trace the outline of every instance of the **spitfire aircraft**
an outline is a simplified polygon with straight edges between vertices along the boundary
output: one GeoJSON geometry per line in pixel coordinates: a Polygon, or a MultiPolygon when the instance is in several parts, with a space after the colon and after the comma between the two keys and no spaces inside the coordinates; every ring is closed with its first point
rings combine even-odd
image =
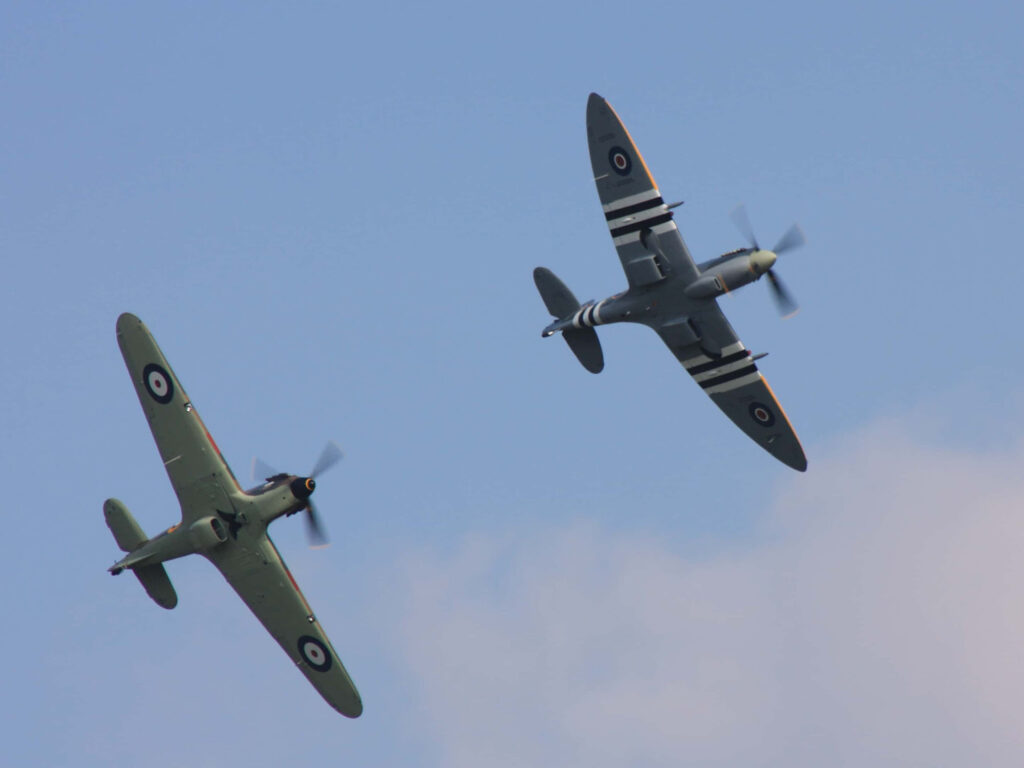
{"type": "Polygon", "coordinates": [[[783,463],[802,472],[808,467],[804,451],[784,412],[755,364],[762,355],[754,355],[743,345],[718,306],[717,297],[766,276],[783,314],[791,314],[797,307],[773,270],[778,255],[804,244],[804,236],[796,224],[784,234],[773,250],[761,250],[742,207],[733,217],[750,244],[699,265],[695,263],[673,219],[673,209],[681,203],[666,204],[641,155],[610,103],[593,92],[588,99],[586,121],[593,174],[607,223],[629,284],[629,290],[598,302],[581,303],[552,271],[538,266],[533,278],[549,313],[557,319],[542,331],[544,338],[560,332],[585,369],[596,374],[604,368],[603,353],[594,327],[617,322],[632,322],[647,325],[657,333],[696,382],[742,431],[783,463]]]}
{"type": "Polygon", "coordinates": [[[325,700],[342,715],[357,718],[363,710],[360,695],[267,532],[268,524],[280,517],[306,511],[312,539],[319,544],[325,540],[310,497],[316,486],[315,477],[342,457],[339,448],[330,442],[309,477],[274,473],[262,485],[243,491],[151,334],[139,318],[125,312],[117,321],[118,343],[167,472],[181,506],[181,521],[149,540],[123,503],[111,498],[104,503],[105,519],[118,545],[127,555],[108,569],[115,575],[131,569],[152,599],[163,608],[175,608],[178,599],[162,562],[197,553],[210,560],[325,700]]]}

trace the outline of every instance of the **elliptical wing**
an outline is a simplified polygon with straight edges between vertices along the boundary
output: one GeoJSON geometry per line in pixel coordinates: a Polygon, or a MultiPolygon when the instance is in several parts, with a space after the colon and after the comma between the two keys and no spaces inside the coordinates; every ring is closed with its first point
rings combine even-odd
{"type": "Polygon", "coordinates": [[[697,278],[698,272],[674,221],[672,212],[662,198],[661,194],[640,153],[624,125],[609,103],[595,92],[588,99],[586,116],[589,150],[595,182],[609,230],[624,270],[632,287],[657,282],[659,272],[665,277],[674,272],[687,284],[697,278]]]}

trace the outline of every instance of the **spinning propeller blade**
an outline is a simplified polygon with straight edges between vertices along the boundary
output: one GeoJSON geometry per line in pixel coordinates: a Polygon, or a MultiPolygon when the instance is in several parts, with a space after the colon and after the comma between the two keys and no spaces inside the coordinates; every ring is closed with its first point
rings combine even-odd
{"type": "Polygon", "coordinates": [[[252,464],[252,480],[255,482],[263,482],[269,478],[279,474],[277,470],[267,464],[260,459],[254,457],[252,464]]]}
{"type": "Polygon", "coordinates": [[[336,464],[343,456],[341,448],[333,441],[328,441],[314,467],[310,474],[314,479],[319,475],[336,464]]]}
{"type": "MultiPolygon", "coordinates": [[[[765,273],[768,279],[772,296],[782,317],[786,318],[791,316],[797,312],[799,307],[794,299],[774,270],[770,268],[765,273]]],[[[798,224],[793,224],[782,236],[771,251],[777,256],[787,251],[801,247],[807,242],[802,230],[798,224]]],[[[745,205],[741,204],[734,209],[730,215],[734,223],[754,251],[760,250],[759,246],[747,213],[745,205]]]]}
{"type": "MultiPolygon", "coordinates": [[[[311,499],[306,508],[306,524],[307,538],[312,548],[321,548],[328,545],[329,541],[314,504],[311,499]]],[[[344,456],[341,448],[333,441],[328,441],[309,476],[314,479],[335,465],[344,456]]]]}
{"type": "Polygon", "coordinates": [[[790,228],[779,240],[773,249],[776,254],[780,255],[784,252],[801,247],[806,244],[806,239],[802,230],[799,225],[794,223],[790,228]]]}
{"type": "Polygon", "coordinates": [[[319,515],[314,504],[310,501],[306,508],[306,525],[307,537],[312,548],[322,548],[327,546],[329,542],[321,524],[319,515]]]}
{"type": "Polygon", "coordinates": [[[774,270],[769,270],[766,274],[773,298],[775,301],[780,314],[784,318],[788,318],[797,312],[799,308],[779,277],[775,274],[774,270]]]}
{"type": "Polygon", "coordinates": [[[744,204],[739,204],[729,215],[737,228],[748,242],[753,250],[760,250],[758,243],[751,224],[744,204]]]}

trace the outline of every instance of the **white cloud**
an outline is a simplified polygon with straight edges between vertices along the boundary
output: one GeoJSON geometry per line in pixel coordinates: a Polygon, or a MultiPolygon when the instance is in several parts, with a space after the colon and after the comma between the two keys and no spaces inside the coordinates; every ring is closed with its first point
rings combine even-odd
{"type": "Polygon", "coordinates": [[[921,443],[906,424],[888,423],[868,429],[777,490],[766,526],[757,541],[698,558],[678,553],[669,542],[612,533],[584,523],[568,529],[524,532],[517,537],[468,538],[453,557],[424,553],[408,566],[409,599],[401,640],[418,681],[424,727],[448,766],[629,765],[1019,766],[1024,763],[1024,508],[1024,449],[974,456],[921,443]]]}

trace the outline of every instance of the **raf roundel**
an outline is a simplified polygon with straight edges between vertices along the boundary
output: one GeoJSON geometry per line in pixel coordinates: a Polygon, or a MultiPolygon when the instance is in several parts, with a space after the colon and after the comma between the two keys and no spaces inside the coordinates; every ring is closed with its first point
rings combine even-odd
{"type": "Polygon", "coordinates": [[[609,151],[609,162],[613,170],[620,175],[625,176],[630,173],[632,163],[628,153],[620,147],[614,146],[609,151]]]}
{"type": "Polygon", "coordinates": [[[174,392],[173,384],[170,376],[166,370],[159,365],[150,363],[143,369],[143,381],[147,391],[156,401],[162,404],[167,404],[172,400],[174,392]]]}
{"type": "Polygon", "coordinates": [[[775,415],[769,407],[759,402],[752,402],[749,407],[749,412],[752,418],[759,424],[766,427],[772,426],[775,422],[775,415]]]}
{"type": "Polygon", "coordinates": [[[331,656],[325,645],[321,641],[316,638],[307,635],[301,636],[298,640],[298,647],[300,654],[305,661],[314,669],[321,672],[325,672],[331,667],[332,661],[331,656]]]}

